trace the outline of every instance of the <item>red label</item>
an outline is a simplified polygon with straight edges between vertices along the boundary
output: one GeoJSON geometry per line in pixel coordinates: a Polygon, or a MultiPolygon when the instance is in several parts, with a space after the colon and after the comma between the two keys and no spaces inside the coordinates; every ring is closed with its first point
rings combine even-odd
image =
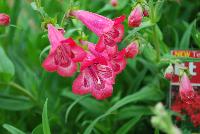
{"type": "MultiPolygon", "coordinates": [[[[191,75],[192,75],[191,79],[190,79],[192,84],[195,86],[199,86],[200,84],[200,62],[185,62],[187,63],[183,63],[182,65],[188,68],[191,75]]],[[[170,53],[173,53],[171,54],[177,57],[187,57],[196,58],[200,58],[200,51],[184,50],[174,50],[170,53]]],[[[175,75],[174,75],[172,80],[172,84],[177,85],[179,82],[179,76],[178,78],[179,70],[178,68],[175,64],[175,75]]]]}

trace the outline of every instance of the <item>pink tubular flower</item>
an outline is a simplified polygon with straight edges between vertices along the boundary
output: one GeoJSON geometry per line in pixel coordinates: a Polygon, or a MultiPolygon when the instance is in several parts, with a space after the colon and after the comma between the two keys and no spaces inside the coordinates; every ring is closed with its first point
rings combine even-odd
{"type": "Polygon", "coordinates": [[[114,7],[116,7],[118,4],[118,0],[110,0],[111,5],[114,7]]]}
{"type": "Polygon", "coordinates": [[[143,14],[142,7],[139,5],[137,5],[132,11],[129,16],[128,19],[128,23],[129,27],[136,27],[140,26],[141,22],[142,22],[143,14]]]}
{"type": "Polygon", "coordinates": [[[117,43],[121,41],[124,33],[124,28],[122,24],[120,24],[124,21],[125,17],[126,16],[121,16],[113,20],[110,19],[100,15],[86,11],[80,10],[75,10],[77,11],[72,11],[71,14],[72,15],[76,17],[78,19],[84,24],[92,31],[98,36],[100,37],[99,41],[96,46],[96,50],[100,52],[104,51],[105,50],[107,46],[112,48],[113,49],[112,47],[115,47],[117,43]]]}
{"type": "Polygon", "coordinates": [[[137,42],[133,42],[129,44],[125,49],[126,53],[125,52],[126,58],[133,58],[138,54],[139,50],[137,42]]]}
{"type": "Polygon", "coordinates": [[[108,54],[106,50],[101,53],[99,53],[99,52],[95,50],[95,44],[91,43],[92,42],[87,42],[88,44],[89,51],[94,55],[98,57],[104,57],[108,63],[109,63],[112,68],[113,72],[114,70],[114,75],[116,75],[123,71],[125,69],[126,65],[125,53],[125,49],[124,49],[120,51],[115,52],[117,53],[110,55],[109,52],[108,54]]]}
{"type": "Polygon", "coordinates": [[[114,77],[112,68],[110,66],[105,59],[106,58],[94,56],[90,53],[89,52],[81,65],[81,72],[74,82],[72,88],[73,93],[82,95],[85,94],[91,93],[95,98],[101,100],[106,98],[112,95],[113,88],[112,85],[114,82],[114,77]]]}
{"type": "Polygon", "coordinates": [[[49,54],[42,64],[42,65],[47,71],[52,72],[57,71],[59,75],[64,76],[62,77],[68,76],[72,76],[76,70],[77,67],[76,62],[82,61],[86,54],[82,48],[76,45],[76,43],[71,38],[65,39],[62,33],[56,29],[53,25],[49,24],[48,25],[48,36],[51,46],[50,52],[49,54]]]}
{"type": "Polygon", "coordinates": [[[0,26],[6,26],[10,24],[10,19],[9,15],[2,13],[0,13],[0,26]]]}
{"type": "Polygon", "coordinates": [[[195,95],[193,88],[188,77],[186,73],[184,73],[182,77],[181,76],[179,91],[182,101],[185,101],[186,103],[190,103],[192,102],[195,95]]]}

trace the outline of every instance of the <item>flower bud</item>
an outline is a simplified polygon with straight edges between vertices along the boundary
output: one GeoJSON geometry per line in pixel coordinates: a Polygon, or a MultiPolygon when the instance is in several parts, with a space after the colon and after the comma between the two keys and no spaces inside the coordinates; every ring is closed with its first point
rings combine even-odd
{"type": "Polygon", "coordinates": [[[182,76],[180,81],[179,92],[180,96],[182,100],[183,101],[189,104],[192,103],[195,95],[193,88],[189,79],[186,73],[184,72],[182,76]]]}
{"type": "Polygon", "coordinates": [[[0,26],[6,26],[10,24],[10,18],[7,14],[1,13],[0,14],[0,26]]]}
{"type": "Polygon", "coordinates": [[[149,16],[148,10],[145,9],[143,12],[143,14],[145,17],[149,16]]]}
{"type": "Polygon", "coordinates": [[[138,4],[132,11],[129,16],[128,19],[128,23],[129,27],[136,27],[140,26],[141,22],[142,22],[143,14],[142,8],[141,5],[138,4]]]}
{"type": "Polygon", "coordinates": [[[133,42],[129,44],[125,49],[125,54],[126,58],[133,58],[138,54],[139,50],[137,42],[133,42]]]}
{"type": "Polygon", "coordinates": [[[170,64],[166,69],[164,75],[165,78],[169,80],[171,80],[173,76],[174,70],[173,66],[170,64]]]}
{"type": "Polygon", "coordinates": [[[110,0],[111,5],[114,7],[116,7],[118,4],[118,0],[110,0]]]}

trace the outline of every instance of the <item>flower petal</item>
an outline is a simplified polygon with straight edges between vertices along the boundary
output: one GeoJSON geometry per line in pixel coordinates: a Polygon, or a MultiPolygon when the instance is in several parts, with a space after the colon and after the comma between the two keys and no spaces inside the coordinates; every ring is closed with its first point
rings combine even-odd
{"type": "Polygon", "coordinates": [[[72,60],[70,64],[70,65],[66,67],[58,66],[57,70],[58,74],[64,77],[68,76],[72,76],[76,71],[77,67],[76,62],[75,64],[72,60]]]}
{"type": "Polygon", "coordinates": [[[110,62],[112,66],[112,68],[115,73],[115,74],[119,74],[121,71],[125,69],[126,65],[126,59],[124,58],[125,54],[125,49],[122,50],[115,55],[111,58],[110,62]]]}
{"type": "Polygon", "coordinates": [[[105,83],[105,84],[104,88],[100,89],[101,90],[94,88],[91,93],[93,97],[94,96],[96,99],[101,100],[107,98],[111,96],[113,91],[113,86],[110,84],[105,83]]]}
{"type": "Polygon", "coordinates": [[[118,50],[118,46],[116,45],[115,45],[111,47],[110,46],[106,46],[106,52],[109,53],[107,54],[111,56],[116,54],[118,50]]]}
{"type": "Polygon", "coordinates": [[[71,14],[72,15],[76,17],[78,19],[84,24],[92,31],[97,35],[100,36],[106,32],[113,27],[114,23],[115,22],[110,19],[105,17],[94,13],[82,10],[75,10],[77,11],[72,11],[71,14]]]}
{"type": "Polygon", "coordinates": [[[57,70],[57,65],[55,63],[54,58],[54,54],[52,53],[53,54],[49,54],[43,62],[42,65],[42,67],[46,70],[50,72],[53,72],[57,70]]]}
{"type": "Polygon", "coordinates": [[[85,71],[82,71],[74,81],[72,87],[72,89],[73,93],[82,95],[85,94],[90,93],[93,88],[92,78],[90,77],[88,76],[90,76],[87,69],[83,70],[85,71]]]}
{"type": "Polygon", "coordinates": [[[120,24],[123,22],[125,22],[123,21],[127,18],[125,17],[127,16],[124,15],[120,16],[114,19],[114,23],[115,25],[120,24]]]}
{"type": "Polygon", "coordinates": [[[106,46],[105,42],[104,41],[104,36],[101,36],[99,39],[98,43],[96,45],[95,50],[99,52],[103,52],[105,50],[106,46]]]}
{"type": "Polygon", "coordinates": [[[72,52],[70,56],[74,62],[80,62],[85,58],[86,54],[86,52],[81,47],[77,45],[75,41],[71,38],[69,38],[60,42],[70,46],[70,51],[72,52]]]}
{"type": "Polygon", "coordinates": [[[124,26],[122,24],[118,24],[113,27],[118,30],[119,34],[117,38],[113,39],[117,42],[121,42],[122,39],[124,34],[124,26]]]}
{"type": "Polygon", "coordinates": [[[62,33],[58,30],[51,24],[48,24],[48,36],[51,46],[51,52],[55,50],[57,47],[58,46],[60,45],[60,41],[64,40],[65,39],[62,33]]]}

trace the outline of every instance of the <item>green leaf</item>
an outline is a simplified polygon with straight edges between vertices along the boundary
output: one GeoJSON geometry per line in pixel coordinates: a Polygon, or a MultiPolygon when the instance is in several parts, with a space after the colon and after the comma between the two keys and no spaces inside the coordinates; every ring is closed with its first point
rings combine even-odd
{"type": "Polygon", "coordinates": [[[197,45],[200,49],[200,32],[197,28],[196,24],[195,22],[192,32],[192,37],[194,41],[197,45]]]}
{"type": "Polygon", "coordinates": [[[156,56],[156,52],[154,48],[149,44],[147,44],[144,46],[143,53],[144,57],[149,60],[155,62],[156,62],[157,57],[156,56]]]}
{"type": "Polygon", "coordinates": [[[153,21],[158,22],[160,19],[162,14],[163,8],[162,8],[164,4],[164,0],[158,0],[156,3],[154,13],[155,20],[153,21]]]}
{"type": "MultiPolygon", "coordinates": [[[[89,97],[84,99],[83,100],[78,102],[78,103],[90,112],[94,114],[98,114],[96,115],[104,113],[107,108],[103,103],[92,98],[89,97]]],[[[62,90],[65,92],[62,92],[62,95],[73,100],[76,100],[79,96],[80,95],[76,95],[71,92],[72,91],[67,90],[67,93],[66,90],[62,90]]]]}
{"type": "Polygon", "coordinates": [[[180,43],[180,49],[184,49],[185,50],[189,48],[190,43],[190,39],[192,32],[193,27],[196,22],[197,21],[193,21],[189,26],[183,35],[180,43]]]}
{"type": "Polygon", "coordinates": [[[66,111],[65,118],[65,123],[67,123],[68,118],[69,114],[73,107],[81,101],[86,97],[88,97],[88,95],[84,95],[86,96],[82,96],[78,98],[70,105],[66,111]]]}
{"type": "Polygon", "coordinates": [[[4,51],[2,47],[0,47],[0,59],[1,57],[0,64],[0,74],[1,78],[0,76],[0,81],[5,81],[7,82],[11,80],[11,79],[14,75],[15,71],[13,63],[11,61],[7,56],[4,51]]]}
{"type": "Polygon", "coordinates": [[[139,115],[135,117],[130,120],[121,127],[119,129],[116,133],[117,134],[127,134],[130,129],[140,120],[141,116],[142,115],[139,115]]]}
{"type": "Polygon", "coordinates": [[[95,125],[100,119],[104,118],[109,115],[114,111],[125,105],[127,105],[127,104],[139,101],[157,101],[162,99],[163,97],[163,93],[156,87],[152,85],[149,85],[145,87],[138,92],[135,93],[131,95],[129,95],[122,99],[116,103],[102,115],[97,118],[93,121],[92,122],[86,129],[84,132],[84,134],[90,134],[95,125]]]}
{"type": "Polygon", "coordinates": [[[31,5],[32,9],[39,12],[43,17],[48,17],[48,14],[44,11],[43,6],[42,8],[39,4],[38,6],[35,2],[32,2],[31,5]]]}
{"type": "Polygon", "coordinates": [[[51,134],[48,120],[47,106],[48,99],[46,99],[43,109],[42,118],[42,119],[43,133],[46,134],[51,134]]]}
{"type": "Polygon", "coordinates": [[[35,105],[27,98],[25,97],[19,97],[15,96],[5,95],[0,94],[0,109],[10,110],[13,111],[17,111],[26,110],[31,108],[35,105]]]}
{"type": "Polygon", "coordinates": [[[122,108],[122,110],[121,108],[117,114],[116,120],[118,121],[126,119],[129,119],[139,115],[151,115],[152,113],[151,109],[150,108],[146,106],[141,106],[133,105],[131,106],[122,108]]]}
{"type": "Polygon", "coordinates": [[[34,128],[31,134],[43,134],[43,131],[42,124],[39,124],[38,126],[34,128]]]}
{"type": "Polygon", "coordinates": [[[3,124],[3,128],[4,128],[9,132],[11,133],[9,134],[26,134],[17,128],[15,128],[15,127],[8,124],[3,124]]]}
{"type": "Polygon", "coordinates": [[[39,58],[40,56],[40,61],[42,61],[42,57],[49,49],[50,51],[51,46],[49,45],[50,46],[46,46],[41,52],[39,58]]]}
{"type": "Polygon", "coordinates": [[[124,39],[121,44],[125,44],[130,42],[127,41],[131,41],[138,31],[139,33],[140,30],[144,30],[143,29],[151,27],[155,25],[155,24],[150,21],[145,21],[144,23],[143,21],[140,27],[137,27],[132,30],[128,32],[128,34],[124,39]]]}

